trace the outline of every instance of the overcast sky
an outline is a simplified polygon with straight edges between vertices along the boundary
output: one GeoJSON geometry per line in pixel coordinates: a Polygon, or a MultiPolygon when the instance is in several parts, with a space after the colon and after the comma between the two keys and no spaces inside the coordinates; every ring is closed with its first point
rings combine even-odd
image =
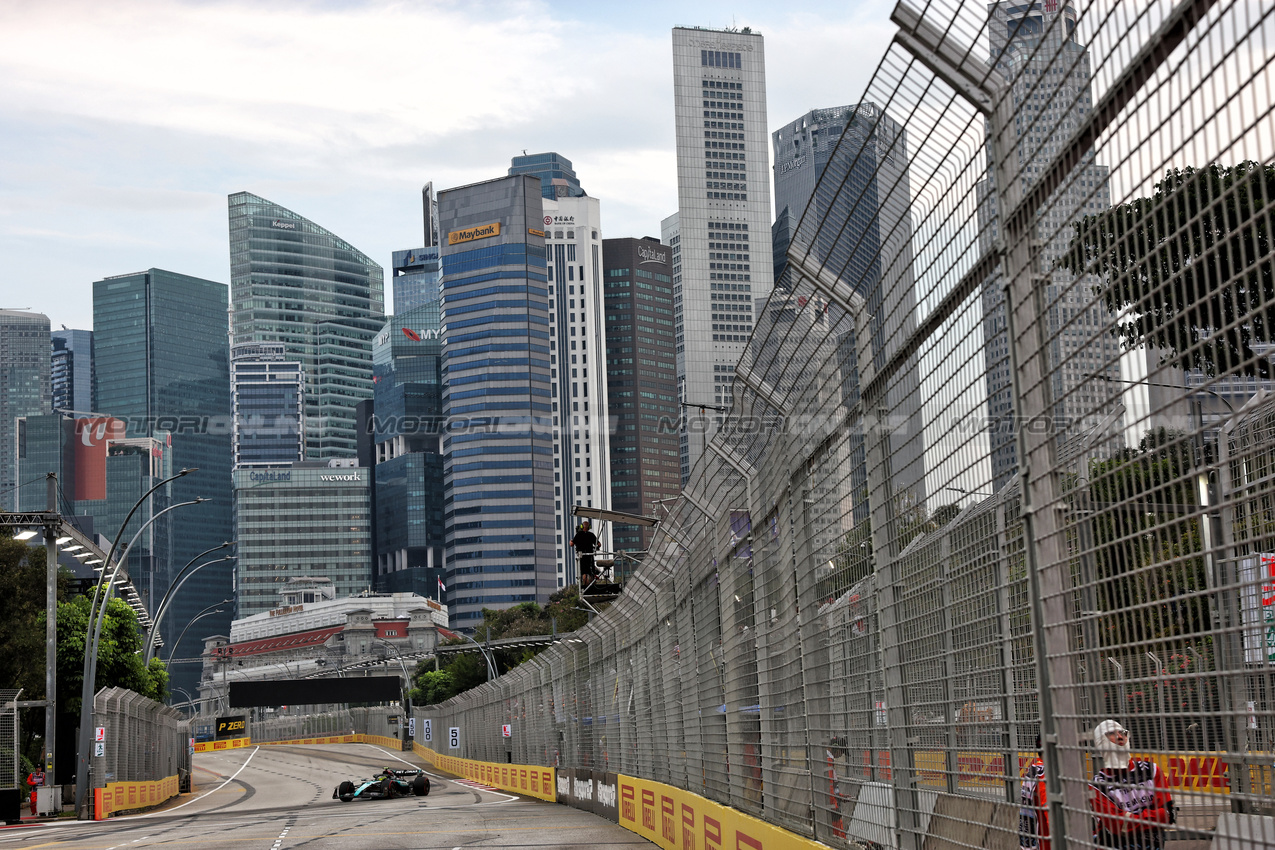
{"type": "Polygon", "coordinates": [[[159,267],[225,282],[229,279],[226,195],[243,189],[274,200],[338,234],[388,268],[391,251],[421,244],[420,186],[431,179],[437,189],[503,176],[516,153],[554,150],[571,159],[586,191],[602,200],[604,236],[658,236],[660,219],[676,210],[670,29],[679,25],[754,27],[766,38],[769,123],[773,129],[807,110],[858,101],[894,30],[887,19],[894,0],[704,3],[510,2],[180,2],[0,0],[0,293],[0,307],[44,311],[57,326],[92,327],[91,283],[101,277],[159,267]]]}

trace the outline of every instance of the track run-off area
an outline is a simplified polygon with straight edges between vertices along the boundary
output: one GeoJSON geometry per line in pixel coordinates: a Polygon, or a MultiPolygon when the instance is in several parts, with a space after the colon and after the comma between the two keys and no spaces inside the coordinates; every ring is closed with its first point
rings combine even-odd
{"type": "Polygon", "coordinates": [[[370,744],[251,747],[194,755],[194,790],[150,812],[90,822],[60,821],[0,830],[0,849],[64,848],[78,850],[126,850],[157,847],[208,850],[450,850],[458,848],[593,848],[652,847],[645,839],[590,813],[544,801],[517,796],[435,771],[411,753],[400,753],[370,744]],[[331,797],[341,780],[370,777],[385,766],[423,768],[431,780],[429,796],[342,802],[331,797]]]}

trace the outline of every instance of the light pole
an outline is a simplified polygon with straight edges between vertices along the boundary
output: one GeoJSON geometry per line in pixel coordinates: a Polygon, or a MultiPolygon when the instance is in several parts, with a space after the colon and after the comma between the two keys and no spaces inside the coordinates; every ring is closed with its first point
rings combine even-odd
{"type": "Polygon", "coordinates": [[[394,645],[384,638],[376,638],[381,643],[382,643],[394,652],[400,665],[404,677],[403,696],[403,700],[405,712],[404,719],[404,738],[408,737],[408,725],[410,721],[412,709],[410,695],[411,680],[400,652],[394,645]]]}
{"type": "Polygon", "coordinates": [[[154,654],[160,622],[167,610],[172,598],[188,577],[203,568],[212,564],[231,559],[233,556],[220,558],[195,567],[188,575],[187,571],[193,563],[208,554],[234,545],[236,541],[228,541],[216,546],[212,547],[200,553],[187,562],[174,578],[156,610],[152,623],[147,643],[147,649],[144,660],[144,665],[148,666],[154,654]]]}
{"type": "MultiPolygon", "coordinates": [[[[132,543],[137,539],[136,534],[124,552],[124,556],[112,563],[115,553],[132,517],[149,496],[161,487],[177,479],[194,472],[198,468],[186,468],[152,486],[132,507],[121,526],[102,566],[102,574],[96,586],[90,606],[88,627],[85,638],[86,648],[83,675],[79,742],[76,777],[76,804],[77,818],[83,819],[88,814],[86,807],[89,755],[92,731],[92,719],[96,665],[101,631],[111,587],[132,543]],[[104,596],[95,624],[94,615],[99,596],[104,596]],[[103,582],[107,589],[103,595],[103,582]],[[88,630],[92,631],[91,641],[88,630]],[[108,569],[111,574],[107,580],[108,569]]],[[[153,515],[139,530],[137,534],[161,515],[171,509],[193,503],[186,501],[153,515]]]]}
{"type": "Polygon", "coordinates": [[[216,606],[232,603],[232,599],[226,599],[205,608],[194,617],[193,617],[180,634],[170,651],[167,663],[171,663],[172,656],[191,625],[198,620],[209,615],[224,612],[216,606]]]}

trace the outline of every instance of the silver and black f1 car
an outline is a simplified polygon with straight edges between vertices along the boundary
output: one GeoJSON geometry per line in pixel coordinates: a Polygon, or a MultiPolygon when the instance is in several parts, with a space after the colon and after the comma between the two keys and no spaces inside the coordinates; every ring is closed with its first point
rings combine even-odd
{"type": "Polygon", "coordinates": [[[397,769],[386,767],[370,779],[361,779],[357,781],[344,781],[334,790],[333,799],[349,802],[356,799],[379,799],[410,796],[427,796],[430,791],[430,783],[428,777],[420,769],[397,769]]]}

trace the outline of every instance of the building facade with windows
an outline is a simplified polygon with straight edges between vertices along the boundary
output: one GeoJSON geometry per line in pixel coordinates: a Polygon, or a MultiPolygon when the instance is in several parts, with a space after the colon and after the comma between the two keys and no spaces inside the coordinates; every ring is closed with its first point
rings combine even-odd
{"type": "MultiPolygon", "coordinates": [[[[606,363],[609,348],[605,310],[600,208],[598,199],[579,194],[542,200],[546,252],[551,360],[551,379],[553,390],[555,555],[558,587],[574,584],[580,579],[574,549],[568,545],[577,527],[571,509],[576,505],[606,509],[611,508],[610,441],[606,363]]],[[[603,551],[611,546],[610,529],[603,526],[596,530],[603,551]]]]}
{"type": "Polygon", "coordinates": [[[379,265],[330,231],[275,203],[246,192],[229,195],[232,323],[233,343],[281,343],[287,358],[301,364],[305,380],[304,409],[307,459],[355,458],[357,450],[356,403],[372,397],[371,342],[384,323],[384,274],[379,265]]]}
{"type": "Polygon", "coordinates": [[[440,306],[436,297],[390,319],[374,343],[373,354],[375,388],[373,432],[374,447],[373,494],[375,556],[375,585],[378,590],[433,595],[444,577],[443,464],[441,449],[442,424],[440,306]]]}
{"type": "Polygon", "coordinates": [[[51,332],[51,379],[52,405],[53,410],[72,411],[79,415],[87,415],[96,409],[93,393],[93,332],[86,330],[63,329],[51,332]]]}
{"type": "Polygon", "coordinates": [[[233,346],[231,354],[231,372],[233,417],[233,461],[236,469],[246,467],[265,468],[293,463],[305,459],[304,401],[304,376],[300,363],[287,359],[283,343],[244,343],[233,346]]]}
{"type": "MultiPolygon", "coordinates": [[[[657,503],[675,498],[680,492],[680,447],[673,317],[672,248],[651,237],[603,240],[603,255],[607,340],[607,384],[609,408],[613,430],[610,443],[611,505],[614,510],[644,515],[657,515],[657,503]]],[[[619,551],[645,551],[651,541],[652,529],[617,523],[611,529],[613,546],[619,551]]]]}
{"type": "Polygon", "coordinates": [[[581,197],[587,194],[583,189],[570,161],[556,152],[547,152],[513,157],[508,174],[512,176],[523,174],[533,175],[541,179],[542,197],[551,200],[569,197],[581,197]]]}
{"type": "Polygon", "coordinates": [[[443,436],[447,594],[452,626],[470,630],[482,619],[482,607],[505,608],[526,601],[545,603],[557,587],[555,544],[555,486],[553,408],[555,397],[553,370],[562,367],[561,354],[551,347],[542,186],[539,177],[518,175],[455,188],[438,194],[443,274],[442,307],[443,406],[448,428],[443,436]]]}
{"type": "Polygon", "coordinates": [[[696,405],[709,404],[724,367],[738,362],[755,325],[755,300],[769,295],[773,282],[770,184],[764,46],[762,35],[748,31],[679,28],[672,30],[678,191],[679,270],[674,272],[677,364],[680,400],[688,405],[681,434],[682,475],[685,479],[721,420],[721,414],[700,414],[696,405]]]}
{"type": "MultiPolygon", "coordinates": [[[[1056,3],[1028,4],[989,3],[991,60],[1013,83],[1013,108],[1024,120],[1014,122],[1012,144],[1017,147],[1024,192],[1034,181],[1034,175],[1049,164],[1060,147],[1093,107],[1090,51],[1076,40],[1077,12],[1067,0],[1056,3]],[[1056,128],[1057,138],[1042,134],[1045,128],[1056,128]],[[1034,74],[1020,73],[1025,66],[1040,70],[1034,74]],[[1067,71],[1044,73],[1045,69],[1062,67],[1067,71]]],[[[1054,415],[1060,428],[1074,435],[1097,422],[1084,420],[1096,409],[1111,410],[1121,393],[1119,341],[1113,336],[1091,330],[1111,326],[1114,319],[1091,294],[1098,281],[1081,282],[1055,262],[1068,248],[1073,229],[1061,226],[1042,247],[1041,260],[1050,277],[1046,293],[1051,362],[1061,365],[1052,372],[1052,398],[1060,400],[1054,415]]],[[[1017,471],[1016,444],[1006,308],[1000,280],[992,278],[982,288],[984,352],[993,485],[999,491],[1017,471]]],[[[1048,219],[1057,222],[1094,214],[1110,207],[1109,168],[1098,164],[1089,151],[1052,200],[1048,219]]],[[[980,249],[992,250],[996,236],[997,202],[988,180],[979,184],[980,249]]]]}
{"type": "MultiPolygon", "coordinates": [[[[161,597],[182,567],[202,552],[233,539],[231,468],[231,410],[227,316],[228,292],[225,284],[158,269],[106,278],[93,283],[95,394],[102,415],[124,420],[123,438],[146,440],[146,454],[162,463],[162,470],[198,469],[166,486],[151,499],[150,510],[202,497],[203,503],[177,509],[151,526],[154,575],[131,573],[137,586],[153,587],[161,597]]],[[[231,595],[232,571],[228,563],[220,563],[195,572],[172,602],[171,612],[159,626],[165,643],[171,647],[186,621],[210,604],[231,595]]],[[[191,688],[198,675],[178,666],[173,673],[174,685],[191,688]]],[[[217,617],[209,617],[209,630],[218,630],[217,617]]],[[[229,615],[223,616],[221,629],[229,624],[229,615]]],[[[119,480],[132,480],[133,472],[119,480]]]]}
{"type": "Polygon", "coordinates": [[[234,471],[238,541],[235,573],[237,618],[266,612],[278,604],[280,590],[294,578],[327,578],[338,598],[370,590],[371,513],[369,469],[336,459],[326,462],[307,461],[267,469],[241,468],[234,471]]]}
{"type": "Polygon", "coordinates": [[[392,252],[392,276],[391,280],[395,313],[401,315],[429,302],[437,305],[440,295],[441,267],[438,245],[392,252]]]}
{"type": "MultiPolygon", "coordinates": [[[[16,480],[15,435],[16,418],[46,414],[51,411],[50,348],[50,321],[44,314],[15,310],[0,310],[0,510],[14,510],[19,500],[19,485],[27,483],[16,480]]],[[[39,490],[44,490],[44,481],[35,484],[39,490]]]]}

